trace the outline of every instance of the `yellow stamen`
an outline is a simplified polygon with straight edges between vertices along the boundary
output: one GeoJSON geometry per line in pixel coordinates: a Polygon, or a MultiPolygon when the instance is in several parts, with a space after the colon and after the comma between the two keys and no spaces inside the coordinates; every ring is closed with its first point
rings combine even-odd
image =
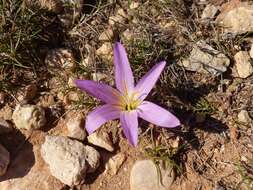
{"type": "Polygon", "coordinates": [[[122,97],[120,102],[121,108],[124,111],[131,111],[137,109],[137,108],[141,103],[141,102],[138,98],[139,93],[137,92],[131,93],[130,97],[128,92],[126,92],[122,97]]]}

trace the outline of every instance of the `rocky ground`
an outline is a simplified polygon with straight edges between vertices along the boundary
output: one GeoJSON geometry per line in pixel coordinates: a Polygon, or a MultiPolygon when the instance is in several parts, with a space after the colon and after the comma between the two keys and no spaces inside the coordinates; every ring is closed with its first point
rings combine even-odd
{"type": "Polygon", "coordinates": [[[234,0],[229,1],[221,0],[147,0],[143,1],[125,0],[92,1],[84,0],[14,0],[0,2],[0,161],[0,190],[66,190],[71,189],[88,190],[169,190],[208,190],[253,189],[253,81],[253,68],[252,64],[253,54],[253,2],[234,0]],[[158,127],[140,120],[139,142],[137,147],[132,147],[127,141],[123,134],[118,121],[109,122],[89,136],[83,127],[88,113],[101,103],[77,89],[74,83],[75,78],[101,81],[114,86],[112,45],[116,40],[120,40],[126,48],[132,69],[137,80],[157,62],[166,59],[167,66],[149,99],[161,105],[176,115],[182,123],[180,127],[170,130],[158,127]]]}

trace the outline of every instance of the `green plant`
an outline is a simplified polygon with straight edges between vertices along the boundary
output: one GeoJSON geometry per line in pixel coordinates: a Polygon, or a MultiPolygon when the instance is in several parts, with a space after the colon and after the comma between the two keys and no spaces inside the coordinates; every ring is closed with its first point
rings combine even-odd
{"type": "Polygon", "coordinates": [[[216,109],[208,100],[204,98],[200,98],[194,106],[193,108],[194,112],[205,115],[209,115],[215,112],[216,110],[216,109]]]}
{"type": "Polygon", "coordinates": [[[171,168],[176,169],[177,172],[180,173],[182,172],[182,169],[180,165],[178,165],[174,159],[175,155],[178,153],[179,149],[171,149],[162,145],[159,145],[152,148],[149,148],[145,149],[146,155],[149,157],[158,165],[161,163],[162,163],[164,168],[173,167],[171,168]]]}
{"type": "Polygon", "coordinates": [[[237,167],[237,171],[241,177],[241,182],[237,185],[236,189],[237,189],[243,185],[243,184],[246,185],[247,189],[249,189],[249,190],[253,188],[253,159],[252,159],[247,162],[247,163],[242,161],[238,164],[236,165],[237,167]]]}

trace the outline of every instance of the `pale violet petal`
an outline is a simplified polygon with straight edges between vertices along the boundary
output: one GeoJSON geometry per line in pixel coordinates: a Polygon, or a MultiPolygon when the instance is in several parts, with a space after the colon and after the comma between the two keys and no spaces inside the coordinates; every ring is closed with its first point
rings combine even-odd
{"type": "Polygon", "coordinates": [[[119,118],[120,118],[120,112],[118,108],[114,106],[108,104],[97,107],[95,110],[94,110],[88,114],[86,121],[85,127],[89,134],[93,133],[96,130],[102,125],[106,123],[107,121],[112,120],[119,118]]]}
{"type": "Polygon", "coordinates": [[[134,146],[137,146],[138,140],[138,116],[137,111],[125,111],[120,113],[120,120],[123,130],[124,133],[130,144],[134,146]]]}
{"type": "Polygon", "coordinates": [[[75,84],[82,90],[95,97],[106,103],[111,104],[118,104],[121,95],[120,94],[117,90],[105,84],[89,80],[75,80],[75,84]]]}
{"type": "Polygon", "coordinates": [[[163,61],[154,66],[149,72],[145,74],[137,84],[135,88],[135,91],[139,93],[140,95],[139,99],[142,100],[144,100],[152,89],[157,81],[167,62],[163,61]]]}
{"type": "Polygon", "coordinates": [[[116,86],[119,91],[123,93],[127,93],[125,92],[130,91],[134,88],[134,79],[132,71],[128,60],[126,51],[122,44],[118,42],[116,42],[114,46],[114,60],[115,74],[115,78],[116,86]]]}
{"type": "Polygon", "coordinates": [[[180,122],[178,118],[171,113],[165,109],[151,102],[146,101],[142,101],[144,102],[138,107],[138,116],[147,121],[161,127],[171,128],[176,127],[180,125],[180,122]]]}

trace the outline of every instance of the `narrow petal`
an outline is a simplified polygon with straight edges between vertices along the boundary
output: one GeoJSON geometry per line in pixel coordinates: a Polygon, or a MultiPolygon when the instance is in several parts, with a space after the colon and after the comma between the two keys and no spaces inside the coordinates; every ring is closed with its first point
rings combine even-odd
{"type": "Polygon", "coordinates": [[[144,102],[138,107],[138,116],[145,120],[158,126],[169,128],[171,128],[176,127],[180,125],[180,122],[178,118],[168,111],[161,107],[151,102],[146,101],[142,101],[144,102]]]}
{"type": "Polygon", "coordinates": [[[115,74],[115,78],[116,86],[119,91],[123,93],[125,93],[132,90],[134,86],[134,80],[132,71],[129,64],[126,51],[122,44],[118,42],[116,42],[114,46],[114,60],[115,74]]]}
{"type": "Polygon", "coordinates": [[[94,110],[88,114],[86,121],[85,127],[89,134],[93,133],[96,130],[102,125],[106,123],[107,121],[112,120],[119,118],[120,118],[120,110],[115,107],[111,105],[107,104],[106,105],[100,106],[98,107],[94,110]]]}
{"type": "Polygon", "coordinates": [[[136,146],[138,142],[138,116],[137,111],[129,111],[131,112],[125,111],[120,113],[120,121],[123,128],[123,131],[126,137],[130,143],[131,144],[134,146],[136,146]]]}
{"type": "Polygon", "coordinates": [[[154,66],[150,71],[143,76],[136,86],[135,89],[139,94],[140,92],[140,100],[144,100],[154,86],[160,75],[164,68],[167,62],[163,61],[154,66]]]}
{"type": "Polygon", "coordinates": [[[108,85],[93,81],[89,80],[75,80],[75,84],[82,90],[97,98],[106,103],[111,104],[118,104],[120,97],[120,93],[116,90],[109,86],[108,85]]]}

